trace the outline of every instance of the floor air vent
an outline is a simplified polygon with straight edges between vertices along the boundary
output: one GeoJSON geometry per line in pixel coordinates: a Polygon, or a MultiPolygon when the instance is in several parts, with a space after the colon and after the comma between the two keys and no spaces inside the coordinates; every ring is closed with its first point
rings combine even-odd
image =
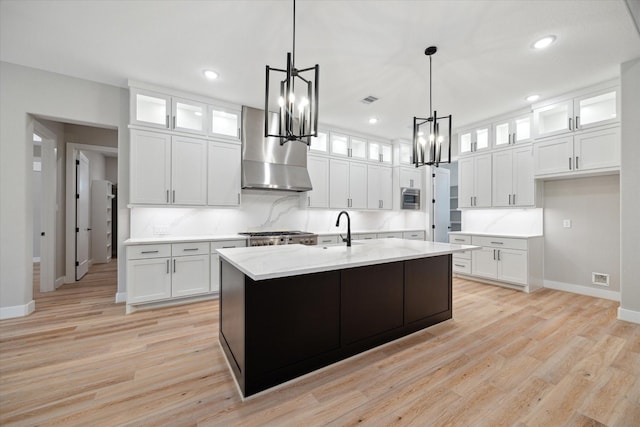
{"type": "Polygon", "coordinates": [[[608,274],[592,272],[592,283],[596,285],[607,286],[609,286],[609,276],[608,274]]]}

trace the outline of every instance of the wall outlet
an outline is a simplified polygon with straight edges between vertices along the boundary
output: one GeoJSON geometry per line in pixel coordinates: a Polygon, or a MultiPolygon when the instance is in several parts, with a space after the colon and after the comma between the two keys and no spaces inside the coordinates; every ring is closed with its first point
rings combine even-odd
{"type": "Polygon", "coordinates": [[[168,233],[168,226],[164,225],[154,225],[153,228],[153,234],[156,235],[167,235],[168,233]]]}
{"type": "Polygon", "coordinates": [[[596,285],[607,286],[609,286],[609,274],[592,272],[592,283],[596,285]]]}
{"type": "Polygon", "coordinates": [[[571,228],[571,220],[569,219],[564,219],[563,222],[563,227],[566,228],[571,228]]]}

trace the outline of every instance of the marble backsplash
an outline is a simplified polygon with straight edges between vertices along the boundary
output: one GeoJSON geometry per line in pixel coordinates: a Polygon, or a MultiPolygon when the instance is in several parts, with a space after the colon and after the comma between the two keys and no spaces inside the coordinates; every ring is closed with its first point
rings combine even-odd
{"type": "Polygon", "coordinates": [[[471,232],[506,234],[528,234],[532,235],[543,234],[543,208],[531,208],[529,209],[470,209],[462,211],[462,231],[471,232]]]}
{"type": "MultiPolygon", "coordinates": [[[[252,191],[242,193],[242,205],[238,208],[157,208],[135,207],[131,209],[131,238],[141,238],[165,235],[173,236],[225,235],[246,231],[299,230],[315,232],[330,232],[342,230],[346,225],[336,228],[335,223],[339,209],[312,209],[300,208],[300,195],[296,193],[283,193],[252,191]]],[[[360,211],[347,209],[351,217],[352,230],[374,230],[379,231],[409,229],[426,229],[430,219],[425,212],[395,210],[391,211],[360,211]]]]}

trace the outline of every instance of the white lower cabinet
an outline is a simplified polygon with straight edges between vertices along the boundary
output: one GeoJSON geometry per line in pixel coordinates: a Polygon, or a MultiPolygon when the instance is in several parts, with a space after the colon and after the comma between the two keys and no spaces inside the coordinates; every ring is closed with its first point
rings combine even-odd
{"type": "Polygon", "coordinates": [[[219,293],[220,289],[220,258],[217,249],[233,248],[240,247],[246,247],[246,240],[231,240],[211,242],[211,246],[210,263],[211,267],[210,282],[210,291],[212,292],[219,293]]]}
{"type": "Polygon", "coordinates": [[[127,304],[139,303],[152,301],[166,299],[171,297],[171,276],[170,269],[171,260],[169,256],[164,258],[136,259],[127,261],[127,304]]]}
{"type": "Polygon", "coordinates": [[[449,243],[468,244],[482,247],[478,249],[453,254],[453,265],[452,269],[454,273],[471,276],[497,284],[503,284],[530,292],[542,287],[542,252],[543,244],[542,237],[518,238],[493,236],[489,235],[466,235],[465,234],[450,234],[449,243]]]}
{"type": "Polygon", "coordinates": [[[403,239],[412,240],[420,240],[424,241],[425,239],[425,232],[423,231],[410,231],[408,232],[404,232],[402,233],[402,237],[403,239]]]}
{"type": "Polygon", "coordinates": [[[201,255],[181,256],[172,258],[173,265],[172,274],[171,297],[177,297],[195,295],[209,292],[210,288],[209,270],[210,266],[209,254],[201,255]]]}

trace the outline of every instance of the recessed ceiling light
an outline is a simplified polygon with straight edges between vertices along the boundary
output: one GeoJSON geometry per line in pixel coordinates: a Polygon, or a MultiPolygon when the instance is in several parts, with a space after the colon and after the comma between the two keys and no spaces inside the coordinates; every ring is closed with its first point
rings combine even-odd
{"type": "Polygon", "coordinates": [[[535,94],[533,95],[528,96],[524,99],[528,102],[533,102],[537,101],[540,97],[539,95],[535,94]]]}
{"type": "Polygon", "coordinates": [[[214,80],[218,78],[219,77],[218,73],[212,70],[205,70],[203,73],[207,79],[212,80],[214,80]]]}
{"type": "Polygon", "coordinates": [[[553,43],[556,39],[556,36],[552,35],[550,35],[542,38],[535,42],[532,46],[536,49],[543,49],[547,47],[553,43]]]}
{"type": "Polygon", "coordinates": [[[379,121],[378,120],[376,117],[373,117],[369,118],[368,122],[371,124],[375,124],[379,121]]]}

